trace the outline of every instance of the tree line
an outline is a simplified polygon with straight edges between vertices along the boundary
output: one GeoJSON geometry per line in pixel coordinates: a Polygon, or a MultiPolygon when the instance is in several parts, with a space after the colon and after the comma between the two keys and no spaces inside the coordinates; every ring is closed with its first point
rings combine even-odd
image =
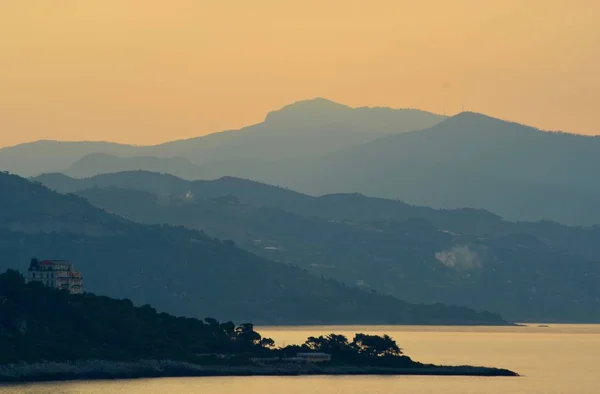
{"type": "Polygon", "coordinates": [[[323,352],[332,354],[332,362],[360,364],[373,360],[406,364],[410,359],[402,355],[402,351],[393,339],[386,335],[382,336],[357,334],[351,342],[345,336],[336,334],[308,338],[304,344],[276,347],[273,339],[262,336],[251,323],[235,324],[231,321],[221,322],[213,318],[199,319],[175,316],[157,311],[149,305],[136,306],[128,299],[114,299],[89,293],[73,295],[64,290],[49,288],[38,282],[26,283],[24,278],[18,271],[9,270],[0,275],[0,363],[51,361],[71,361],[85,359],[124,360],[155,359],[166,359],[199,363],[248,363],[252,357],[293,357],[299,352],[323,352]]]}

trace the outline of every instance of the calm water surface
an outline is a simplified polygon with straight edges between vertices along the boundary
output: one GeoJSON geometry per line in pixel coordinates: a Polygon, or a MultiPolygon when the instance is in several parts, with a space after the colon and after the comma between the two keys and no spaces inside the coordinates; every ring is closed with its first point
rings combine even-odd
{"type": "Polygon", "coordinates": [[[458,394],[482,393],[497,394],[532,393],[557,394],[600,394],[600,325],[552,325],[546,329],[532,325],[525,327],[512,327],[494,328],[390,326],[350,327],[263,327],[258,331],[282,344],[300,343],[308,336],[337,332],[352,336],[355,332],[374,333],[387,333],[394,337],[408,355],[419,361],[443,364],[472,364],[510,368],[524,376],[515,378],[425,377],[375,377],[257,377],[162,379],[57,383],[0,387],[0,394],[154,394],[177,393],[226,394],[233,393],[256,394],[334,394],[338,393],[361,394],[431,393],[458,394]]]}

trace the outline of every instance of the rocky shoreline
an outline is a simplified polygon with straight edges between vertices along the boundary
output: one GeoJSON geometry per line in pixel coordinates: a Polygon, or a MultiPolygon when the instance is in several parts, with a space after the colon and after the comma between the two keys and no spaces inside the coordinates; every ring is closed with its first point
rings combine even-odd
{"type": "Polygon", "coordinates": [[[142,360],[134,362],[117,362],[97,360],[89,360],[70,363],[50,362],[28,364],[24,363],[16,364],[0,365],[0,382],[8,383],[76,380],[100,380],[171,377],[242,376],[291,376],[314,375],[426,375],[449,376],[519,376],[515,372],[505,369],[468,366],[446,366],[424,365],[406,368],[339,366],[297,365],[258,366],[199,365],[190,363],[164,360],[142,360]]]}

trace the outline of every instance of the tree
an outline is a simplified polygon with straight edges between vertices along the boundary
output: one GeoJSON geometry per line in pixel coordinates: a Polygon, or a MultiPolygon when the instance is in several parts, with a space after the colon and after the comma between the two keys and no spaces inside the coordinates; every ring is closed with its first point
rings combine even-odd
{"type": "Polygon", "coordinates": [[[238,335],[243,334],[254,332],[254,325],[251,323],[244,323],[235,328],[235,330],[238,335]]]}
{"type": "MultiPolygon", "coordinates": [[[[250,322],[237,326],[228,321],[220,324],[214,319],[206,318],[207,324],[193,318],[177,317],[164,313],[156,313],[155,309],[148,305],[137,307],[129,300],[118,300],[92,294],[75,295],[45,286],[39,282],[25,283],[23,276],[16,271],[10,270],[0,276],[0,364],[19,362],[82,360],[93,358],[112,360],[166,359],[193,362],[206,362],[205,354],[228,354],[241,363],[253,357],[294,356],[299,352],[319,351],[332,354],[336,363],[351,365],[407,366],[413,362],[406,356],[395,357],[402,352],[389,336],[380,337],[358,334],[350,344],[346,336],[334,334],[308,338],[304,346],[292,345],[282,348],[275,348],[275,342],[270,338],[262,338],[250,322]],[[375,359],[370,355],[385,355],[375,359]]],[[[211,361],[220,362],[215,356],[211,361]]]]}
{"type": "Polygon", "coordinates": [[[260,334],[254,331],[254,325],[250,323],[245,323],[235,328],[236,337],[236,341],[241,344],[242,347],[248,350],[260,344],[262,338],[260,334]]]}
{"type": "Polygon", "coordinates": [[[394,340],[387,335],[381,336],[358,333],[355,336],[353,343],[358,349],[360,353],[373,357],[379,357],[389,355],[394,356],[398,356],[402,354],[402,351],[394,340]]]}
{"type": "Polygon", "coordinates": [[[339,353],[350,349],[351,348],[350,344],[348,340],[344,335],[332,333],[326,336],[312,337],[314,336],[309,337],[305,343],[308,348],[314,351],[329,353],[339,353]]]}
{"type": "Polygon", "coordinates": [[[321,351],[325,342],[325,338],[322,336],[317,337],[311,336],[305,341],[305,345],[311,350],[316,351],[321,351]]]}
{"type": "Polygon", "coordinates": [[[220,325],[221,330],[222,329],[224,333],[231,337],[232,336],[235,334],[235,325],[233,322],[229,321],[228,322],[222,323],[220,325]]]}
{"type": "Polygon", "coordinates": [[[19,288],[24,285],[25,281],[24,277],[17,271],[12,269],[8,269],[4,274],[0,275],[0,290],[9,290],[19,288]]]}
{"type": "Polygon", "coordinates": [[[273,339],[269,338],[262,338],[260,341],[260,346],[266,348],[273,348],[275,347],[275,343],[273,339]]]}
{"type": "Polygon", "coordinates": [[[218,326],[219,324],[218,320],[215,319],[210,317],[206,317],[205,319],[204,317],[204,321],[207,325],[212,326],[218,326]]]}

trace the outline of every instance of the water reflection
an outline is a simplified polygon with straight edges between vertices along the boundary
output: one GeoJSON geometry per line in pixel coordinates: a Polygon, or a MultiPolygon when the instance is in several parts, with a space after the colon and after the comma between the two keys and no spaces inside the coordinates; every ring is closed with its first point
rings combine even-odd
{"type": "Polygon", "coordinates": [[[263,377],[160,379],[145,379],[141,380],[51,383],[0,387],[0,394],[156,394],[177,393],[228,394],[233,393],[256,394],[401,394],[463,394],[468,393],[512,394],[537,393],[570,394],[596,394],[600,385],[600,364],[596,361],[600,350],[600,325],[551,325],[547,327],[532,326],[525,327],[368,327],[262,327],[259,332],[273,338],[281,344],[302,342],[307,336],[334,332],[352,335],[357,332],[372,333],[389,333],[410,356],[419,361],[447,364],[475,364],[509,368],[525,376],[517,378],[421,377],[366,376],[332,377],[263,377]]]}

